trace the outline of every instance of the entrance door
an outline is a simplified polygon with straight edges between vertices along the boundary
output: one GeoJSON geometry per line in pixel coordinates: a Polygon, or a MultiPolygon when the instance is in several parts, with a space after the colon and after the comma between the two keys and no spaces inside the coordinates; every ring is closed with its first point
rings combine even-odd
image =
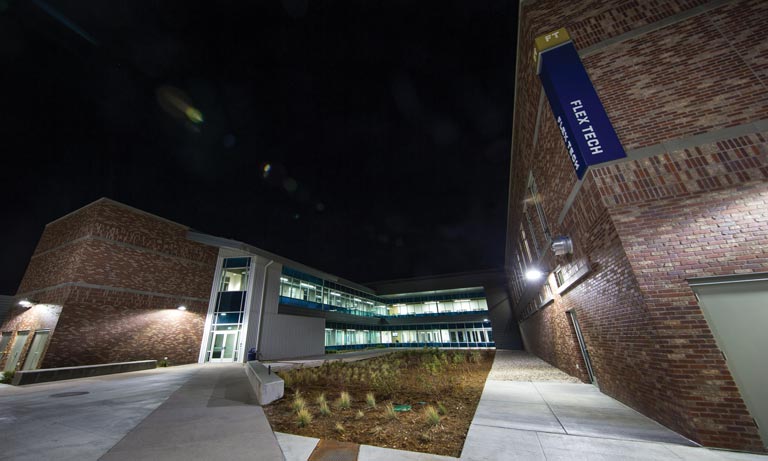
{"type": "Polygon", "coordinates": [[[38,368],[42,359],[44,349],[50,332],[47,330],[36,331],[33,340],[26,357],[22,370],[33,370],[38,368]]]}
{"type": "Polygon", "coordinates": [[[765,365],[765,353],[768,349],[768,283],[768,279],[743,281],[727,279],[719,283],[713,282],[697,285],[691,280],[691,285],[699,300],[699,304],[720,349],[724,353],[728,367],[751,414],[759,426],[759,431],[764,443],[768,443],[768,369],[765,365]]]}
{"type": "Polygon", "coordinates": [[[237,331],[226,332],[214,332],[211,350],[209,360],[211,362],[230,362],[234,361],[236,345],[237,331]]]}
{"type": "Polygon", "coordinates": [[[573,325],[585,364],[589,378],[591,383],[596,384],[596,379],[592,368],[591,361],[589,355],[576,315],[575,311],[571,310],[566,312],[567,313],[573,325]]]}
{"type": "Polygon", "coordinates": [[[15,371],[18,364],[19,358],[26,342],[28,337],[29,331],[19,331],[15,338],[9,355],[4,368],[4,371],[15,371]]]}
{"type": "Polygon", "coordinates": [[[1,363],[4,356],[4,352],[10,341],[12,334],[12,332],[2,332],[2,336],[0,336],[0,361],[1,363]]]}

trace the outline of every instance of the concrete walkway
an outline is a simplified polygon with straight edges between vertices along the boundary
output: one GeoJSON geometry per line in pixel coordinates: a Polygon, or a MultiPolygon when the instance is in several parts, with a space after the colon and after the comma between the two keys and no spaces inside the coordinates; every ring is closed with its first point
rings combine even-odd
{"type": "Polygon", "coordinates": [[[107,461],[160,460],[169,461],[226,459],[235,460],[258,460],[271,461],[283,459],[282,451],[261,407],[257,403],[255,396],[241,364],[210,364],[199,368],[195,375],[100,459],[107,461]]]}
{"type": "Polygon", "coordinates": [[[486,384],[467,436],[461,457],[465,461],[558,460],[611,460],[687,460],[694,461],[755,460],[768,461],[766,456],[707,449],[701,447],[599,391],[596,386],[575,382],[573,378],[532,355],[518,351],[497,351],[493,367],[486,384]]]}
{"type": "Polygon", "coordinates": [[[122,439],[126,434],[157,408],[196,372],[198,366],[190,365],[81,379],[22,386],[0,386],[0,459],[19,461],[60,460],[96,460],[122,439]]]}

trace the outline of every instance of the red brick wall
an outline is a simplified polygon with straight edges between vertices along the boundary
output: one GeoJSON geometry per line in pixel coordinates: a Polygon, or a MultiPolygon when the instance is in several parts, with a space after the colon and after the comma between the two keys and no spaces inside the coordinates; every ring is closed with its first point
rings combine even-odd
{"type": "Polygon", "coordinates": [[[75,287],[69,294],[42,366],[46,368],[66,366],[168,358],[173,364],[192,363],[197,361],[208,306],[207,302],[123,292],[75,287]],[[180,304],[187,306],[187,311],[180,311],[174,308],[180,304]]]}
{"type": "MultiPolygon", "coordinates": [[[[576,179],[546,101],[543,110],[535,146],[536,117],[541,89],[531,57],[534,36],[566,26],[579,50],[707,2],[701,1],[637,2],[573,2],[542,0],[523,6],[511,168],[509,249],[516,243],[528,173],[534,172],[545,214],[553,235],[570,235],[576,243],[573,256],[544,258],[550,268],[588,259],[592,272],[541,310],[520,322],[526,348],[574,376],[587,379],[575,334],[565,312],[572,308],[578,316],[601,390],[704,445],[763,452],[764,447],[685,278],[768,271],[768,133],[756,133],[591,170],[560,226],[556,223],[576,179]]],[[[734,2],[594,52],[584,58],[585,66],[627,151],[768,119],[768,39],[768,3],[754,0],[734,2]]],[[[519,277],[513,264],[514,250],[508,251],[511,277],[519,277]]],[[[519,315],[526,306],[515,307],[519,315]]]]}
{"type": "Polygon", "coordinates": [[[768,271],[768,182],[754,182],[737,188],[722,188],[685,197],[673,197],[617,206],[612,209],[615,223],[640,286],[648,310],[657,328],[656,342],[649,353],[657,370],[664,371],[665,391],[656,396],[660,404],[683,413],[687,418],[674,421],[666,414],[661,414],[662,421],[711,445],[733,448],[745,448],[757,451],[763,448],[754,425],[686,278],[768,271]]]}
{"type": "Polygon", "coordinates": [[[218,249],[187,240],[185,227],[108,200],[100,200],[47,226],[27,269],[18,292],[20,296],[27,295],[39,303],[48,302],[63,306],[59,318],[40,323],[33,314],[37,306],[26,312],[18,310],[12,313],[2,331],[15,330],[35,324],[35,328],[49,328],[53,330],[43,362],[44,367],[90,364],[169,357],[174,363],[196,362],[199,350],[218,249]],[[185,312],[175,310],[181,303],[189,309],[185,312]]]}

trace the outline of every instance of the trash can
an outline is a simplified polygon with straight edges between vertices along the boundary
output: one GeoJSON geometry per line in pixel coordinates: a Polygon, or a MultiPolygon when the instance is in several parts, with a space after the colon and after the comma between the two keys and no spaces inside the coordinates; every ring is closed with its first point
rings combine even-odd
{"type": "Polygon", "coordinates": [[[250,361],[255,361],[256,359],[256,348],[254,347],[255,348],[250,348],[247,353],[247,360],[250,361]]]}

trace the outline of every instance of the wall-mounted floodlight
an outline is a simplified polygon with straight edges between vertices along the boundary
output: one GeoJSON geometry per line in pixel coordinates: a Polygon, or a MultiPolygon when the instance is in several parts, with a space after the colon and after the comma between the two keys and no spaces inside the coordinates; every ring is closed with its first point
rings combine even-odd
{"type": "Polygon", "coordinates": [[[525,276],[527,280],[531,281],[535,281],[539,280],[543,277],[544,273],[537,269],[530,269],[526,272],[525,276]]]}
{"type": "Polygon", "coordinates": [[[187,309],[187,307],[183,305],[181,305],[177,307],[177,310],[184,311],[188,310],[187,309]]]}
{"type": "Polygon", "coordinates": [[[573,253],[573,243],[570,237],[564,236],[560,236],[554,238],[551,243],[551,248],[554,254],[558,256],[565,255],[573,253]]]}
{"type": "Polygon", "coordinates": [[[19,301],[18,304],[23,307],[28,308],[32,307],[35,303],[27,299],[23,299],[19,301]]]}

